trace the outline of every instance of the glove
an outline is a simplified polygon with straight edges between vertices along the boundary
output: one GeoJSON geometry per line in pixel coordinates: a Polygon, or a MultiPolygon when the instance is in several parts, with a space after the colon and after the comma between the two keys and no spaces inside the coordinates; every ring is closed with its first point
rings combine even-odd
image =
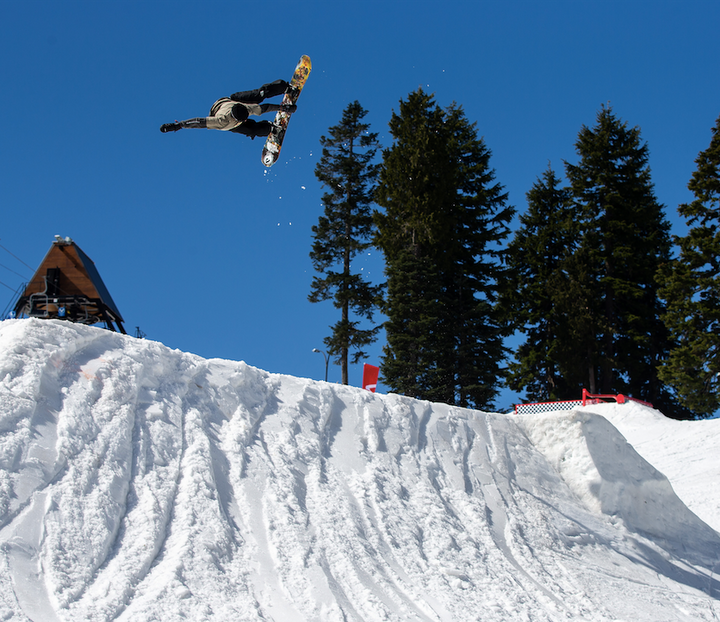
{"type": "Polygon", "coordinates": [[[290,114],[296,112],[297,108],[297,105],[293,104],[282,104],[279,109],[283,112],[290,114]]]}
{"type": "Polygon", "coordinates": [[[170,132],[174,132],[182,129],[182,123],[174,122],[176,123],[169,123],[161,125],[160,131],[164,133],[170,132]]]}

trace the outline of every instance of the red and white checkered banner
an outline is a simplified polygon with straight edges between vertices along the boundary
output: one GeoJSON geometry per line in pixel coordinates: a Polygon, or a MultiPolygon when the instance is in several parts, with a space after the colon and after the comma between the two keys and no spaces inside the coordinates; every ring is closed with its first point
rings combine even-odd
{"type": "Polygon", "coordinates": [[[565,401],[538,403],[520,404],[515,406],[515,414],[534,414],[562,410],[571,410],[574,408],[583,406],[582,400],[573,400],[571,401],[565,401]]]}

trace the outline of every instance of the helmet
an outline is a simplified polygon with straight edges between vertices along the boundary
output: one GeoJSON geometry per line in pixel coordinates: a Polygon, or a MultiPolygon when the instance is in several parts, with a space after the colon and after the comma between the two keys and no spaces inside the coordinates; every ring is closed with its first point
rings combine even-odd
{"type": "Polygon", "coordinates": [[[241,104],[237,104],[232,107],[231,112],[232,116],[236,121],[241,122],[246,121],[249,115],[247,107],[241,104]]]}

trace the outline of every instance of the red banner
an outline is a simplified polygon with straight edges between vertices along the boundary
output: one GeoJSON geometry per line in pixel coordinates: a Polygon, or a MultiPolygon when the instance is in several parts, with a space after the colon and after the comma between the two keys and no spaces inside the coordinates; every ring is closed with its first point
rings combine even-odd
{"type": "Polygon", "coordinates": [[[377,386],[379,374],[379,367],[367,364],[364,364],[363,371],[363,381],[362,386],[363,388],[372,392],[375,392],[377,386]]]}

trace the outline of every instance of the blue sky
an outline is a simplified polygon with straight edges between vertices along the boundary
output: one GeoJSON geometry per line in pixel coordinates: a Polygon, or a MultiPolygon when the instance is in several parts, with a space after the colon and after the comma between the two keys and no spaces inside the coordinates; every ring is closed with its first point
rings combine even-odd
{"type": "MultiPolygon", "coordinates": [[[[322,189],[313,172],[320,156],[319,138],[340,120],[344,108],[356,99],[370,112],[366,118],[385,148],[391,145],[387,124],[399,101],[422,85],[442,107],[458,101],[492,152],[491,164],[518,212],[526,210],[525,194],[549,164],[561,174],[564,160],[576,162],[574,143],[583,124],[592,126],[600,106],[609,102],[618,117],[639,128],[648,147],[656,193],[677,233],[685,231],[675,209],[690,198],[687,186],[698,152],[708,147],[711,128],[720,114],[720,81],[718,77],[720,4],[717,0],[637,1],[575,1],[346,2],[72,2],[5,2],[0,27],[0,210],[0,311],[9,303],[19,283],[30,278],[57,234],[72,237],[93,260],[124,317],[129,334],[138,326],[152,339],[202,356],[241,360],[268,371],[323,379],[324,357],[314,353],[338,317],[331,303],[312,304],[307,301],[313,270],[309,258],[311,229],[322,212],[322,189]],[[260,163],[262,141],[216,131],[188,130],[166,135],[159,133],[161,123],[205,115],[216,98],[280,78],[288,79],[301,53],[312,57],[313,70],[289,129],[280,161],[269,170],[260,163]]],[[[376,282],[383,281],[382,258],[375,250],[355,263],[376,282]]],[[[367,362],[378,365],[383,339],[371,351],[367,362]]],[[[350,384],[361,384],[360,364],[351,369],[350,384]]],[[[505,392],[496,405],[508,409],[515,397],[505,392]]],[[[329,381],[340,381],[340,367],[330,365],[329,381]]]]}

